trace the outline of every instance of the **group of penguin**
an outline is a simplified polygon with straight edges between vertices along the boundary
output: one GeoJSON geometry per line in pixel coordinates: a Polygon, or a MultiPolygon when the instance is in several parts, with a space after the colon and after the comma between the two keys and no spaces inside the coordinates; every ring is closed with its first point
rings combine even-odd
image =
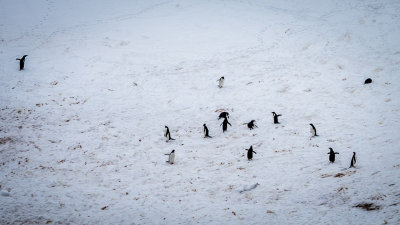
{"type": "MultiPolygon", "coordinates": [[[[219,116],[218,120],[223,118],[224,119],[221,125],[224,133],[227,129],[228,125],[232,126],[228,120],[229,116],[229,112],[221,112],[219,116]]],[[[329,162],[334,163],[336,154],[340,154],[338,152],[334,152],[332,148],[328,148],[330,149],[329,156],[329,162]]],[[[23,70],[25,65],[25,60],[28,55],[23,55],[23,58],[17,58],[19,64],[20,70],[23,70]]],[[[171,153],[167,154],[169,157],[167,162],[170,164],[174,164],[175,160],[175,150],[172,150],[171,153]]],[[[174,140],[171,136],[169,129],[166,125],[165,127],[164,136],[166,137],[167,141],[174,140]]],[[[253,156],[253,152],[255,155],[256,153],[251,145],[247,152],[247,156],[248,160],[252,160],[253,156]]],[[[204,138],[213,138],[209,135],[209,131],[205,123],[203,125],[204,138]]],[[[310,131],[313,137],[318,136],[315,126],[313,124],[309,124],[310,126],[310,131]]],[[[254,129],[256,127],[255,120],[251,120],[249,123],[245,123],[250,130],[254,129]]],[[[272,112],[273,116],[274,124],[279,124],[278,117],[282,116],[281,114],[277,114],[274,112],[272,112]]],[[[223,87],[225,80],[224,75],[218,79],[218,87],[221,88],[223,87]]],[[[356,152],[354,152],[350,163],[350,168],[354,167],[356,162],[356,152]]],[[[364,84],[371,84],[373,79],[369,78],[365,80],[364,84]]]]}
{"type": "MultiPolygon", "coordinates": [[[[227,129],[228,124],[232,126],[228,120],[229,116],[229,112],[221,112],[219,116],[218,120],[224,119],[221,125],[224,133],[227,129]]],[[[326,154],[329,154],[329,161],[334,164],[335,161],[335,156],[339,152],[334,152],[330,146],[330,151],[326,154]]],[[[170,151],[172,152],[165,154],[169,156],[167,163],[174,164],[175,160],[175,150],[170,151]]],[[[248,160],[253,160],[253,154],[257,154],[253,149],[252,144],[249,149],[244,149],[247,150],[247,156],[248,160]]],[[[164,134],[167,142],[171,140],[175,140],[171,136],[169,129],[166,125],[165,127],[164,134]]],[[[312,134],[312,138],[318,136],[317,131],[314,125],[310,122],[310,133],[312,134]]],[[[251,120],[248,124],[247,122],[242,125],[247,125],[247,127],[251,130],[258,126],[255,124],[255,120],[251,120]]],[[[209,131],[205,123],[203,125],[204,138],[213,138],[209,135],[209,131]]],[[[274,124],[279,124],[278,118],[283,115],[272,112],[274,124]]],[[[356,161],[356,152],[353,152],[353,156],[352,156],[350,164],[350,168],[354,168],[356,161]]],[[[223,76],[216,81],[220,82],[218,84],[218,88],[222,88],[224,84],[225,79],[223,76]]],[[[371,77],[365,80],[364,84],[368,84],[372,82],[371,77]]]]}

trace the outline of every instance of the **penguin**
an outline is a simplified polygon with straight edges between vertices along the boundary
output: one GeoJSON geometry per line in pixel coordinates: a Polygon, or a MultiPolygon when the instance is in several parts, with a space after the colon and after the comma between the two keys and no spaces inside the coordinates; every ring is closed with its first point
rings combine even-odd
{"type": "Polygon", "coordinates": [[[27,56],[29,55],[24,55],[21,59],[17,58],[18,59],[15,59],[20,61],[20,70],[23,70],[24,69],[24,65],[26,56],[27,56]]]}
{"type": "Polygon", "coordinates": [[[206,125],[207,124],[203,124],[203,128],[204,134],[205,135],[204,138],[211,138],[213,137],[209,136],[209,131],[206,125]]]}
{"type": "Polygon", "coordinates": [[[281,114],[277,114],[274,112],[272,112],[274,119],[274,124],[279,124],[278,119],[279,116],[283,116],[281,114]]]}
{"type": "Polygon", "coordinates": [[[253,152],[253,148],[251,145],[249,149],[245,149],[249,152],[247,152],[247,156],[248,160],[252,160],[253,156],[253,153],[257,154],[254,150],[253,152]]]}
{"type": "Polygon", "coordinates": [[[170,131],[169,133],[169,128],[166,126],[165,125],[164,136],[165,136],[167,140],[165,141],[168,142],[170,140],[176,140],[172,138],[171,139],[170,131]]]}
{"type": "Polygon", "coordinates": [[[364,84],[368,84],[372,83],[372,79],[370,78],[369,78],[365,80],[364,84]]]}
{"type": "Polygon", "coordinates": [[[223,131],[224,133],[227,129],[227,127],[228,123],[231,127],[232,126],[228,121],[226,117],[223,122],[220,126],[222,125],[223,127],[223,131]]]}
{"type": "Polygon", "coordinates": [[[221,88],[223,87],[224,83],[224,77],[222,76],[221,78],[216,81],[219,81],[218,87],[221,88]]]}
{"type": "Polygon", "coordinates": [[[227,112],[221,112],[219,116],[218,120],[222,118],[229,118],[229,113],[227,112]]]}
{"type": "Polygon", "coordinates": [[[317,133],[316,129],[314,125],[310,123],[309,126],[310,124],[310,131],[312,135],[313,136],[318,136],[317,133]]]}
{"type": "Polygon", "coordinates": [[[352,155],[351,163],[349,168],[353,168],[352,167],[354,168],[355,167],[356,159],[356,152],[353,152],[353,157],[352,155]]]}
{"type": "Polygon", "coordinates": [[[252,120],[248,123],[244,123],[248,125],[246,126],[251,130],[255,128],[253,127],[257,127],[255,124],[255,120],[252,120]]]}
{"type": "Polygon", "coordinates": [[[330,152],[326,154],[329,154],[329,161],[332,163],[334,163],[335,159],[335,154],[340,154],[338,152],[334,152],[332,148],[328,148],[330,149],[330,152]]]}
{"type": "Polygon", "coordinates": [[[170,164],[174,164],[175,156],[175,150],[172,150],[172,152],[168,154],[164,154],[169,156],[169,160],[167,161],[166,162],[170,164]]]}

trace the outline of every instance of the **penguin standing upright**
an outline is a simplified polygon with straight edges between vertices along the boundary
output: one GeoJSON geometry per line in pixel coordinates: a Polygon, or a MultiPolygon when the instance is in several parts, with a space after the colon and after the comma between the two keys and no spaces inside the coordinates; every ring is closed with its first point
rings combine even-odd
{"type": "Polygon", "coordinates": [[[165,125],[164,135],[166,138],[166,142],[168,142],[170,140],[176,140],[172,138],[171,137],[170,132],[168,127],[166,126],[165,125]]]}
{"type": "Polygon", "coordinates": [[[353,168],[355,167],[356,159],[356,152],[353,152],[353,155],[351,161],[350,168],[354,167],[353,168]]]}
{"type": "Polygon", "coordinates": [[[209,136],[209,131],[206,125],[207,124],[203,124],[203,128],[204,134],[205,135],[204,138],[211,138],[213,137],[209,136]]]}
{"type": "Polygon", "coordinates": [[[328,148],[330,149],[330,152],[326,154],[329,154],[329,161],[332,163],[334,163],[335,159],[335,154],[340,154],[338,152],[334,152],[332,148],[328,148]]]}
{"type": "Polygon", "coordinates": [[[15,59],[20,61],[20,70],[23,70],[24,68],[24,64],[26,56],[27,56],[29,55],[24,55],[21,59],[17,58],[18,59],[15,59]]]}
{"type": "Polygon", "coordinates": [[[313,136],[318,136],[317,133],[316,129],[314,125],[310,123],[309,126],[310,124],[310,131],[312,135],[313,136]]]}
{"type": "Polygon", "coordinates": [[[169,160],[165,162],[168,162],[170,164],[174,164],[175,156],[175,150],[172,150],[172,152],[168,154],[164,154],[169,156],[169,160]]]}
{"type": "Polygon", "coordinates": [[[219,116],[218,120],[222,118],[229,118],[229,113],[227,112],[221,112],[219,116]]]}
{"type": "Polygon", "coordinates": [[[283,116],[281,114],[277,114],[274,112],[272,112],[274,120],[274,124],[279,124],[278,119],[279,116],[283,116]]]}
{"type": "Polygon", "coordinates": [[[223,133],[224,132],[228,129],[227,128],[228,123],[231,127],[232,126],[228,121],[226,117],[223,122],[220,126],[222,125],[223,129],[223,133]]]}
{"type": "Polygon", "coordinates": [[[249,149],[245,149],[249,152],[247,152],[247,156],[248,160],[252,160],[253,156],[253,153],[257,154],[254,150],[253,152],[253,148],[251,145],[249,149]]]}
{"type": "Polygon", "coordinates": [[[219,84],[218,85],[219,88],[222,88],[224,84],[224,78],[222,75],[222,77],[218,79],[219,84]]]}
{"type": "Polygon", "coordinates": [[[253,127],[257,127],[255,124],[255,120],[252,120],[248,123],[244,123],[248,125],[246,126],[251,130],[255,128],[253,127]]]}

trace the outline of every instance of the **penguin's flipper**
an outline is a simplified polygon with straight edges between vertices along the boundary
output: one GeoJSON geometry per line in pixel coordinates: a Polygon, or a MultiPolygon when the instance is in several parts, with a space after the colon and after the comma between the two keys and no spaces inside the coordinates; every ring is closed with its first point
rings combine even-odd
{"type": "Polygon", "coordinates": [[[17,58],[16,60],[22,60],[18,58],[17,58]]]}

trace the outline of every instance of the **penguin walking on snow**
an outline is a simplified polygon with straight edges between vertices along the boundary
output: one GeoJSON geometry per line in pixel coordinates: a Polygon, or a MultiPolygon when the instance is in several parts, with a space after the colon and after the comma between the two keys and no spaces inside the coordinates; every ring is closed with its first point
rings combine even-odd
{"type": "Polygon", "coordinates": [[[24,55],[21,59],[19,58],[15,59],[20,61],[20,70],[23,70],[24,69],[24,65],[26,56],[27,56],[29,55],[24,55]]]}
{"type": "Polygon", "coordinates": [[[353,152],[353,157],[352,155],[351,163],[349,168],[353,168],[352,167],[354,168],[355,167],[356,159],[356,154],[357,153],[353,152]]]}
{"type": "Polygon", "coordinates": [[[225,119],[229,118],[229,113],[227,112],[221,112],[219,116],[218,120],[222,118],[226,118],[225,119]]]}
{"type": "Polygon", "coordinates": [[[231,127],[232,126],[228,121],[226,117],[223,122],[220,126],[222,125],[223,129],[223,133],[224,132],[228,129],[227,128],[228,123],[231,127]]]}
{"type": "Polygon", "coordinates": [[[218,87],[221,88],[223,87],[224,83],[224,77],[223,76],[217,80],[219,82],[218,87]]]}
{"type": "Polygon", "coordinates": [[[326,154],[329,154],[329,161],[332,163],[334,163],[335,159],[335,154],[340,154],[338,152],[334,152],[332,148],[328,148],[330,149],[330,152],[326,154]]]}
{"type": "Polygon", "coordinates": [[[247,152],[247,156],[248,160],[252,160],[253,156],[253,153],[256,154],[258,154],[254,151],[253,151],[253,147],[251,145],[249,149],[245,149],[249,152],[247,152]]]}
{"type": "Polygon", "coordinates": [[[166,142],[168,142],[170,140],[176,140],[172,138],[171,137],[170,132],[168,127],[166,126],[165,125],[164,135],[166,138],[166,142]]]}
{"type": "Polygon", "coordinates": [[[175,150],[172,150],[172,152],[168,154],[164,154],[169,156],[169,160],[167,161],[166,162],[170,164],[174,164],[175,156],[175,150]]]}
{"type": "Polygon", "coordinates": [[[251,130],[255,128],[253,127],[257,127],[255,124],[255,120],[251,120],[249,123],[245,123],[244,125],[248,124],[247,125],[247,127],[251,130]]]}
{"type": "Polygon", "coordinates": [[[203,128],[204,134],[205,135],[204,138],[211,138],[213,137],[209,136],[209,131],[206,125],[207,124],[203,124],[203,128]]]}
{"type": "Polygon", "coordinates": [[[310,131],[313,137],[316,136],[318,136],[317,133],[315,126],[311,123],[309,124],[310,126],[310,131]]]}
{"type": "Polygon", "coordinates": [[[274,124],[279,124],[278,119],[279,116],[283,116],[281,114],[277,114],[274,112],[272,112],[274,120],[274,124]]]}

